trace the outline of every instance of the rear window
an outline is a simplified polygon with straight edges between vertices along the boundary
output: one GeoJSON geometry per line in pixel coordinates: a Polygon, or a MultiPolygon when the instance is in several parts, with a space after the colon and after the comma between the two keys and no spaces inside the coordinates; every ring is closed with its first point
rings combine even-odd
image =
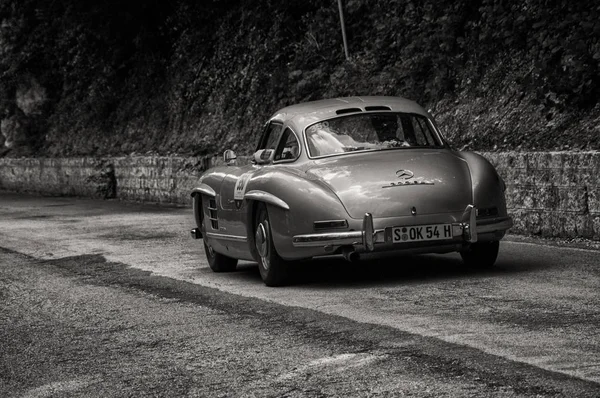
{"type": "Polygon", "coordinates": [[[425,116],[408,113],[376,113],[347,115],[313,124],[306,128],[306,138],[310,155],[316,157],[360,151],[369,151],[410,148],[442,147],[443,143],[434,131],[430,122],[425,116]]]}

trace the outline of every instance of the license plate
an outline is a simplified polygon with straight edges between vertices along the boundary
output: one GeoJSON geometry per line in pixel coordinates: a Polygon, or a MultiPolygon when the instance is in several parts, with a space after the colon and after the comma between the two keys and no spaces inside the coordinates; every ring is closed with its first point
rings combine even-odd
{"type": "Polygon", "coordinates": [[[392,242],[395,243],[414,242],[439,240],[452,239],[452,228],[451,224],[434,224],[430,225],[421,225],[415,226],[393,227],[392,230],[392,242]]]}

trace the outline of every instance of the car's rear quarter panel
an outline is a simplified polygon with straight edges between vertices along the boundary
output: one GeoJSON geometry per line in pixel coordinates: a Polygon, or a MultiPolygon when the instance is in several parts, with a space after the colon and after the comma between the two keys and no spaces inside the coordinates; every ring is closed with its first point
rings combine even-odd
{"type": "MultiPolygon", "coordinates": [[[[300,250],[292,246],[292,239],[294,235],[314,233],[313,222],[317,220],[346,219],[350,218],[337,196],[328,189],[316,181],[311,181],[301,177],[301,173],[290,169],[283,169],[269,168],[260,172],[249,182],[247,192],[254,190],[264,191],[273,194],[282,200],[289,206],[289,210],[269,204],[267,208],[272,228],[274,243],[278,253],[282,258],[289,259],[310,257],[316,254],[309,250],[300,250]]],[[[253,235],[253,210],[255,203],[248,208],[248,235],[253,235]]]]}
{"type": "Polygon", "coordinates": [[[471,152],[461,152],[460,154],[468,163],[471,175],[474,203],[477,208],[482,209],[486,208],[497,207],[499,217],[507,217],[507,212],[505,198],[505,193],[503,189],[503,184],[493,165],[482,156],[471,152]]]}

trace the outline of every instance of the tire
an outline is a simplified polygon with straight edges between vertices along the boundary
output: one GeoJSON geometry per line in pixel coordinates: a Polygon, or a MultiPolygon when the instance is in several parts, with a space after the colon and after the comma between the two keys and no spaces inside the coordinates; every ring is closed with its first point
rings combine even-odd
{"type": "Polygon", "coordinates": [[[215,272],[231,272],[235,270],[237,265],[238,260],[221,254],[214,251],[211,246],[207,244],[204,238],[204,247],[206,255],[210,268],[215,272]]]}
{"type": "Polygon", "coordinates": [[[254,226],[256,250],[259,256],[258,261],[258,265],[261,277],[265,285],[272,287],[283,286],[288,282],[289,276],[289,270],[290,264],[281,258],[276,251],[273,241],[271,227],[266,207],[262,202],[257,209],[254,226]]]}
{"type": "Polygon", "coordinates": [[[465,265],[470,268],[490,268],[495,264],[499,250],[499,241],[495,241],[491,242],[478,242],[471,244],[469,248],[460,252],[462,258],[465,265]]]}

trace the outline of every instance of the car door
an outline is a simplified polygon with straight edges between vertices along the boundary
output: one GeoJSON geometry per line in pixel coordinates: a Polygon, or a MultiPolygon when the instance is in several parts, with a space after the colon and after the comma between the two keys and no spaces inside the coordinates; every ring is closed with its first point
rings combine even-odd
{"type": "MultiPolygon", "coordinates": [[[[220,225],[220,233],[238,236],[246,236],[245,218],[246,212],[246,206],[243,200],[247,185],[254,174],[264,166],[253,163],[242,167],[236,167],[232,166],[231,170],[223,180],[221,184],[220,193],[220,206],[222,214],[220,225]]],[[[281,122],[275,121],[271,121],[266,125],[258,145],[257,150],[262,149],[276,149],[282,134],[283,126],[281,122]]]]}

